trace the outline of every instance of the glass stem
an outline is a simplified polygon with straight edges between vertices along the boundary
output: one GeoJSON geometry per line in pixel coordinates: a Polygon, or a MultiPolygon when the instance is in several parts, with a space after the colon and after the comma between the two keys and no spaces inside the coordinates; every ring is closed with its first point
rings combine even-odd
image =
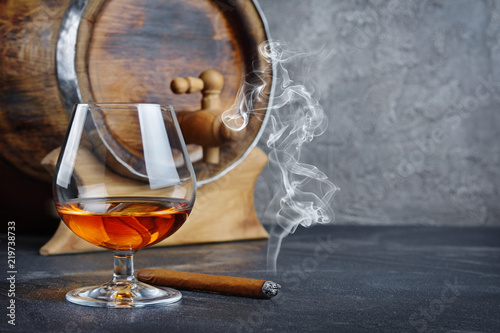
{"type": "Polygon", "coordinates": [[[134,275],[133,252],[114,252],[114,264],[113,283],[124,283],[130,282],[135,283],[137,281],[134,275]]]}

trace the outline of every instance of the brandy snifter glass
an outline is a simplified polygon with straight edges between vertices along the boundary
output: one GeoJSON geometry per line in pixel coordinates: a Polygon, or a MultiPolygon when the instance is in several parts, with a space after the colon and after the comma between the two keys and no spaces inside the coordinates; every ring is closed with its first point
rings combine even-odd
{"type": "Polygon", "coordinates": [[[93,244],[114,252],[114,273],[111,281],[99,286],[84,287],[68,292],[65,297],[70,302],[82,305],[101,307],[124,308],[169,304],[180,300],[182,296],[179,291],[169,288],[158,288],[137,281],[134,275],[133,256],[136,251],[159,242],[173,234],[184,224],[192,209],[196,194],[196,182],[193,168],[173,108],[169,106],[154,104],[120,104],[97,103],[75,105],[67,132],[54,173],[53,189],[56,208],[63,221],[76,235],[93,244]]]}

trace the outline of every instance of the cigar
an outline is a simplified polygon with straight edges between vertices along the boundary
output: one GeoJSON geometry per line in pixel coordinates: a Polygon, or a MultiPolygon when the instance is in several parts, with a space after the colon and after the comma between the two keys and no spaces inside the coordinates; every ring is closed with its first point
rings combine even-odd
{"type": "Polygon", "coordinates": [[[157,269],[140,269],[137,275],[138,280],[143,282],[160,286],[170,287],[184,290],[206,292],[227,295],[266,299],[276,296],[281,286],[274,282],[270,281],[236,277],[214,275],[157,269]]]}

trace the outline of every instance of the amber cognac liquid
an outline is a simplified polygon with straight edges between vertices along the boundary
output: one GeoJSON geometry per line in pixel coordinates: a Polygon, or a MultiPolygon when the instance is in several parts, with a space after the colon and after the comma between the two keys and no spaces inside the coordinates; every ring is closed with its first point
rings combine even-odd
{"type": "Polygon", "coordinates": [[[137,250],[161,241],[176,232],[186,220],[192,209],[190,202],[181,199],[163,198],[154,198],[150,199],[128,198],[78,199],[68,202],[63,205],[56,204],[59,214],[69,228],[80,237],[93,244],[112,250],[137,250]]]}

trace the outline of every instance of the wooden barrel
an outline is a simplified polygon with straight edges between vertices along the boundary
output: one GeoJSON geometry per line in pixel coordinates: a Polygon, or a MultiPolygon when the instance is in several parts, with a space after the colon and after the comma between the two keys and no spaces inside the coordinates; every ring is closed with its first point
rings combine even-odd
{"type": "MultiPolygon", "coordinates": [[[[75,102],[147,102],[173,105],[176,110],[199,109],[201,94],[175,95],[168,89],[174,77],[197,76],[206,69],[215,69],[222,72],[225,82],[221,95],[222,108],[229,108],[234,102],[245,75],[251,81],[254,68],[263,69],[268,65],[258,53],[258,45],[268,39],[265,22],[256,3],[250,0],[94,0],[45,0],[41,1],[21,0],[9,0],[0,2],[2,52],[0,66],[0,155],[21,171],[40,180],[51,180],[39,162],[52,150],[61,145],[68,121],[68,113],[75,102]]],[[[220,163],[211,165],[198,160],[194,165],[199,182],[203,184],[218,178],[241,161],[258,140],[266,118],[264,114],[252,114],[245,137],[239,141],[221,146],[220,163]]],[[[266,76],[266,93],[271,94],[271,76],[266,76]]],[[[258,102],[257,108],[265,110],[268,100],[258,102]]]]}

